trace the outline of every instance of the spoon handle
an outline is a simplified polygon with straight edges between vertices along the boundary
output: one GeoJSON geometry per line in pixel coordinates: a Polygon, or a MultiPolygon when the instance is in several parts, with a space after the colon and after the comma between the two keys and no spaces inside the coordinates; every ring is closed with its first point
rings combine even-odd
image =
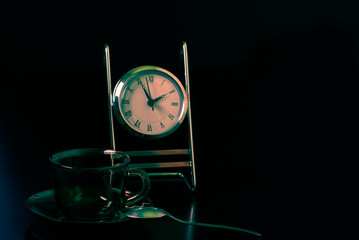
{"type": "Polygon", "coordinates": [[[216,228],[220,228],[225,229],[238,231],[247,233],[255,235],[259,237],[263,236],[261,235],[263,234],[257,233],[257,232],[241,228],[229,226],[223,225],[214,224],[202,223],[190,221],[186,221],[179,219],[168,213],[167,212],[167,216],[181,223],[186,224],[198,226],[216,228]]]}

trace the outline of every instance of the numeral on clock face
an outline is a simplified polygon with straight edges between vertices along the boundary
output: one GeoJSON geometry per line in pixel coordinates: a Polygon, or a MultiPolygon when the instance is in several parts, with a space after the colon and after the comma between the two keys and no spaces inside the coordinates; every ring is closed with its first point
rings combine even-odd
{"type": "Polygon", "coordinates": [[[131,117],[132,115],[132,111],[130,110],[126,112],[125,111],[125,116],[127,119],[131,117]]]}
{"type": "Polygon", "coordinates": [[[147,127],[147,131],[152,131],[152,127],[151,124],[148,124],[147,127]]]}
{"type": "Polygon", "coordinates": [[[141,122],[142,121],[137,120],[134,125],[135,127],[140,128],[141,122]]]}
{"type": "Polygon", "coordinates": [[[168,116],[172,121],[174,118],[174,116],[173,115],[169,113],[168,116]]]}
{"type": "Polygon", "coordinates": [[[140,78],[136,79],[136,80],[139,86],[140,84],[141,86],[141,82],[142,83],[140,78]]]}
{"type": "Polygon", "coordinates": [[[149,82],[154,82],[154,76],[148,75],[150,76],[146,76],[146,81],[149,82]]]}

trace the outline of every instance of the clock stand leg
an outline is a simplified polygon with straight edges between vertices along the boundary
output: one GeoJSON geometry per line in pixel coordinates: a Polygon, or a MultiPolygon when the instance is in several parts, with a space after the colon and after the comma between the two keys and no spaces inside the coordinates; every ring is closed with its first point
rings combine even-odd
{"type": "Polygon", "coordinates": [[[111,149],[115,150],[115,138],[114,129],[113,116],[112,105],[112,101],[113,95],[112,97],[111,76],[110,57],[110,52],[109,47],[106,43],[105,45],[105,58],[106,74],[107,78],[108,104],[109,123],[110,133],[110,139],[111,149]]]}
{"type": "Polygon", "coordinates": [[[187,111],[188,116],[189,136],[189,148],[190,154],[189,154],[191,165],[191,173],[192,187],[192,191],[196,191],[196,173],[195,169],[194,148],[193,139],[192,118],[191,106],[190,91],[189,70],[187,44],[184,40],[182,43],[182,50],[184,63],[185,79],[185,85],[188,101],[188,113],[187,111]]]}

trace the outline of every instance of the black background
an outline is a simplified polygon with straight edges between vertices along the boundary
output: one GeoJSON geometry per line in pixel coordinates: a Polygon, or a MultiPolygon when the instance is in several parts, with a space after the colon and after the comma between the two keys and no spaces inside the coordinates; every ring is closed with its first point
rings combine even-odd
{"type": "Polygon", "coordinates": [[[313,238],[317,236],[343,234],[355,240],[354,230],[358,228],[357,136],[359,27],[358,5],[347,1],[317,1],[173,1],[151,2],[133,1],[68,3],[52,1],[43,3],[21,2],[1,3],[0,12],[1,55],[0,120],[0,162],[1,216],[22,213],[22,203],[29,194],[51,187],[51,175],[47,161],[49,155],[64,149],[86,147],[109,147],[105,69],[103,63],[103,47],[106,42],[111,48],[113,78],[117,79],[130,69],[142,65],[158,65],[176,73],[181,71],[180,49],[182,39],[188,42],[195,149],[197,156],[199,189],[222,189],[231,193],[230,201],[243,194],[252,194],[255,201],[252,205],[258,220],[258,230],[283,236],[313,238]]]}

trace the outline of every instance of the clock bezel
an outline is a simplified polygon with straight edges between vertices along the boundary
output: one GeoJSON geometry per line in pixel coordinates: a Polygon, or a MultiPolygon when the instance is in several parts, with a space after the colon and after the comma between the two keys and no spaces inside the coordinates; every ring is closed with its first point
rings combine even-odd
{"type": "Polygon", "coordinates": [[[123,75],[118,81],[114,89],[113,94],[113,100],[112,107],[115,114],[116,118],[121,125],[129,132],[138,137],[149,139],[156,139],[165,137],[171,134],[177,130],[182,123],[186,116],[188,108],[188,100],[186,92],[182,84],[178,78],[173,74],[167,70],[156,66],[147,65],[134,68],[123,75]],[[172,127],[161,133],[157,134],[146,134],[139,131],[128,123],[123,115],[122,110],[120,106],[122,99],[123,94],[121,93],[124,91],[128,81],[134,77],[134,76],[146,71],[159,72],[160,75],[164,75],[174,84],[179,91],[180,97],[182,101],[181,108],[175,123],[172,126],[172,127]]]}

